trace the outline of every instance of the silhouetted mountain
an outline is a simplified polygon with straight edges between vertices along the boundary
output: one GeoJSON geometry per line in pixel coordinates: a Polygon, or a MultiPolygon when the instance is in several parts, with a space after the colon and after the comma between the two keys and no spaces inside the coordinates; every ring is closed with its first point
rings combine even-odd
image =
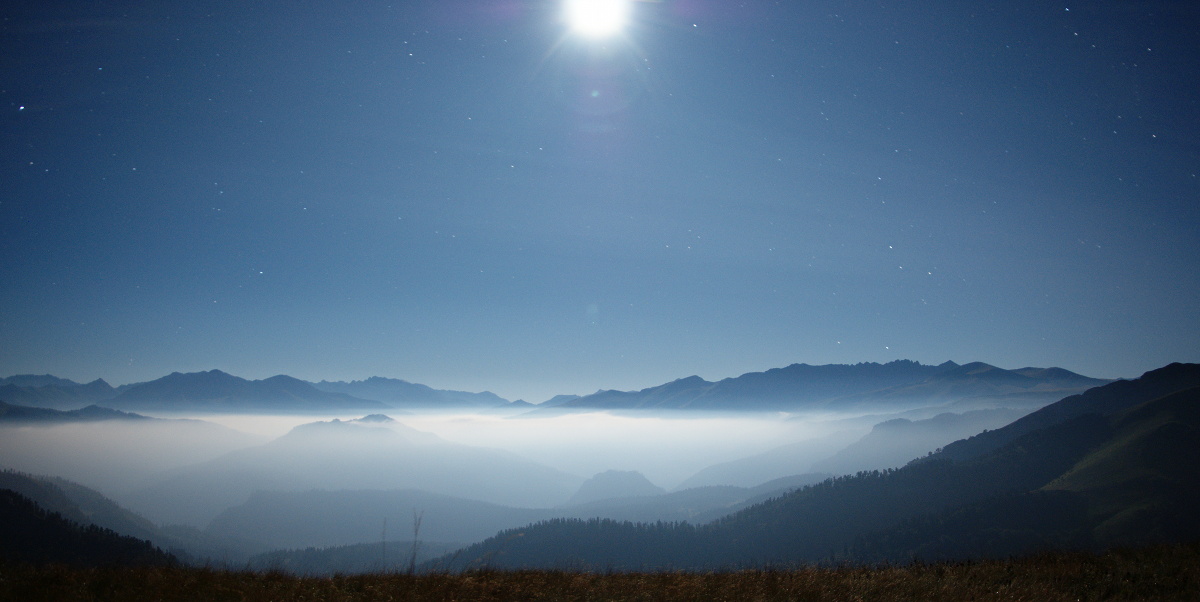
{"type": "Polygon", "coordinates": [[[976,457],[998,448],[1024,434],[1089,413],[1108,415],[1166,395],[1200,385],[1200,365],[1174,363],[1165,367],[1145,373],[1140,378],[1129,381],[1118,381],[1088,390],[1084,393],[1067,397],[1030,414],[1004,427],[949,444],[935,457],[964,460],[976,457]]]}
{"type": "Polygon", "coordinates": [[[567,501],[566,505],[573,506],[607,499],[652,496],[661,495],[665,493],[664,489],[655,485],[639,472],[635,471],[625,471],[609,470],[595,475],[583,483],[575,494],[567,501]]]}
{"type": "Polygon", "coordinates": [[[334,489],[414,489],[517,506],[551,506],[563,502],[575,491],[583,479],[537,463],[507,451],[456,444],[396,422],[332,421],[303,424],[268,444],[235,451],[214,460],[166,474],[128,500],[137,511],[161,521],[201,525],[225,509],[245,501],[256,490],[300,491],[317,488],[334,489]]]}
{"type": "Polygon", "coordinates": [[[943,405],[971,398],[991,399],[1013,397],[1022,405],[1045,403],[1108,381],[1087,378],[1059,369],[1024,368],[1019,371],[1009,371],[978,362],[961,366],[952,362],[930,366],[907,360],[898,360],[885,364],[869,363],[812,366],[801,364],[710,382],[694,376],[638,391],[604,391],[554,404],[554,408],[580,408],[613,410],[652,409],[791,411],[822,409],[843,410],[847,409],[915,407],[919,405],[943,405]]]}
{"type": "Polygon", "coordinates": [[[58,409],[77,408],[83,405],[101,403],[113,398],[118,393],[101,378],[86,384],[80,384],[48,375],[42,376],[25,376],[19,375],[0,380],[0,400],[15,404],[58,409]]]}
{"type": "Polygon", "coordinates": [[[29,499],[47,511],[58,513],[66,519],[84,525],[91,524],[140,539],[150,539],[155,536],[156,527],[145,519],[125,509],[96,491],[65,479],[46,477],[38,477],[10,470],[0,471],[0,488],[14,491],[29,499]]]}
{"type": "Polygon", "coordinates": [[[707,525],[622,523],[618,521],[553,520],[507,531],[457,553],[455,567],[539,567],[613,569],[713,568],[747,566],[785,566],[817,562],[903,562],[913,559],[971,558],[1031,552],[1041,547],[1091,547],[1200,538],[1200,474],[1193,463],[1200,458],[1200,389],[1195,385],[1200,366],[1171,365],[1133,381],[1113,383],[1047,406],[1038,419],[1032,414],[997,433],[1026,421],[1021,434],[1005,433],[1007,441],[986,449],[977,444],[970,455],[935,454],[900,468],[838,477],[764,502],[707,525]]]}
{"type": "Polygon", "coordinates": [[[580,398],[580,395],[561,394],[553,397],[539,404],[535,404],[539,407],[555,407],[580,398]]]}
{"type": "Polygon", "coordinates": [[[22,387],[34,388],[48,386],[71,387],[80,386],[80,383],[48,374],[42,375],[33,375],[23,374],[0,378],[0,385],[11,385],[22,387]]]}
{"type": "MultiPolygon", "coordinates": [[[[1051,548],[1088,548],[1200,539],[1200,476],[1194,468],[1200,459],[1200,386],[1171,394],[1101,418],[1099,414],[1085,414],[1045,430],[1054,430],[1072,422],[1106,420],[1111,434],[1091,449],[1067,471],[1036,491],[1016,492],[905,521],[897,526],[869,536],[857,543],[856,555],[867,561],[913,556],[926,560],[997,557],[1051,548]]],[[[1103,402],[1091,406],[1095,409],[1106,409],[1103,402]]]]}
{"type": "Polygon", "coordinates": [[[106,404],[111,407],[128,410],[153,411],[260,412],[297,412],[388,408],[386,404],[377,401],[356,398],[345,394],[322,391],[308,383],[288,376],[281,375],[261,380],[250,381],[216,370],[185,374],[176,372],[156,380],[129,386],[106,404]]]}
{"type": "Polygon", "coordinates": [[[323,391],[348,395],[358,398],[377,401],[399,408],[489,408],[507,406],[510,402],[490,392],[473,393],[460,391],[434,389],[425,385],[407,382],[403,380],[379,377],[373,377],[360,381],[323,381],[312,383],[315,388],[323,391]]]}
{"type": "Polygon", "coordinates": [[[1200,386],[1144,403],[1113,416],[1114,434],[1105,443],[1093,451],[1070,470],[1042,488],[1046,491],[1065,491],[1080,494],[1088,503],[1088,515],[1094,524],[1093,539],[1104,544],[1140,543],[1177,539],[1200,538],[1200,470],[1200,386]]]}
{"type": "MultiPolygon", "coordinates": [[[[162,529],[140,516],[126,509],[94,490],[64,479],[53,477],[42,477],[6,470],[0,472],[0,489],[14,492],[24,497],[46,512],[55,514],[72,523],[94,531],[106,531],[138,541],[146,541],[181,558],[195,560],[240,558],[248,556],[236,544],[217,538],[190,533],[185,529],[162,529]]],[[[74,541],[77,537],[70,534],[64,542],[74,541]]]]}
{"type": "Polygon", "coordinates": [[[66,423],[111,420],[151,420],[148,417],[133,413],[129,413],[93,405],[77,410],[66,411],[8,404],[0,400],[0,423],[34,422],[39,423],[66,423]]]}

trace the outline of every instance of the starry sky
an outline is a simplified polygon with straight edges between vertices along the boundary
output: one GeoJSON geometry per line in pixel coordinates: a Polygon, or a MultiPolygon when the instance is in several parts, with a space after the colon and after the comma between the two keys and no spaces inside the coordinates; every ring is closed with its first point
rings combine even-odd
{"type": "Polygon", "coordinates": [[[711,380],[797,363],[985,361],[1003,367],[1060,366],[1095,377],[1132,377],[1172,361],[1200,361],[1200,4],[1193,2],[760,1],[670,0],[631,3],[626,27],[606,38],[573,32],[558,0],[76,2],[47,1],[0,8],[0,375],[46,372],[81,381],[102,377],[114,385],[215,368],[252,379],[284,374],[315,381],[382,376],[539,402],[555,394],[648,387],[696,373],[711,380]]]}

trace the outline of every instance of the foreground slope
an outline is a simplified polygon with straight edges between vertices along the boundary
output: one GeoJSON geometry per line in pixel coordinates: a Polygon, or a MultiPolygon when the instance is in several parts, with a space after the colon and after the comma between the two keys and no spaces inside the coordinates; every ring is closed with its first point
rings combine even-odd
{"type": "MultiPolygon", "coordinates": [[[[262,550],[242,537],[226,537],[207,535],[195,529],[178,526],[158,526],[151,521],[123,507],[111,499],[92,489],[71,481],[56,477],[37,476],[4,469],[0,474],[0,490],[9,491],[26,499],[46,515],[53,514],[68,522],[89,530],[109,532],[138,541],[146,541],[185,562],[234,562],[248,558],[251,553],[262,550]]],[[[33,515],[25,513],[26,520],[33,515]]]]}
{"type": "Polygon", "coordinates": [[[82,524],[69,520],[58,513],[45,510],[28,498],[11,490],[0,489],[0,563],[50,563],[89,566],[114,565],[170,565],[177,562],[174,557],[156,548],[147,541],[126,536],[89,524],[82,524]]]}
{"type": "Polygon", "coordinates": [[[0,600],[96,600],[98,591],[115,600],[403,600],[413,602],[457,600],[508,602],[535,600],[580,601],[661,601],[882,600],[887,601],[1036,600],[1040,602],[1075,602],[1079,600],[1196,600],[1200,596],[1200,545],[1177,545],[1112,551],[1104,554],[1060,553],[997,561],[956,564],[920,564],[872,568],[807,569],[792,571],[622,573],[594,572],[481,571],[460,575],[441,573],[417,575],[398,573],[312,578],[289,577],[278,572],[219,571],[181,568],[76,570],[57,566],[11,567],[0,582],[0,600]]]}
{"type": "Polygon", "coordinates": [[[1195,383],[1200,377],[1200,366],[1175,364],[1149,373],[1134,381],[1112,383],[1046,407],[1038,418],[1027,417],[1003,429],[1006,441],[973,455],[934,454],[899,469],[836,478],[763,503],[705,526],[557,520],[508,531],[459,553],[451,564],[457,567],[581,567],[631,569],[705,568],[790,565],[817,562],[910,560],[918,550],[926,557],[974,557],[1022,552],[1045,546],[1100,546],[1147,541],[1172,541],[1200,536],[1197,516],[1184,510],[1193,507],[1200,478],[1187,461],[1195,456],[1199,445],[1195,383]],[[939,547],[925,545],[931,541],[949,542],[939,547]],[[1046,516],[1070,519],[1049,522],[1046,516]]]}

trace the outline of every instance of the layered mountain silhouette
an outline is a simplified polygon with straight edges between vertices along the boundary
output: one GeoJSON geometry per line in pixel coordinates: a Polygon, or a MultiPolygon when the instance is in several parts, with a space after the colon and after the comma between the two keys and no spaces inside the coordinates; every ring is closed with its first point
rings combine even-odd
{"type": "Polygon", "coordinates": [[[351,421],[332,420],[303,424],[267,444],[232,452],[210,461],[173,471],[131,495],[128,502],[134,509],[157,520],[202,526],[226,508],[242,503],[258,490],[297,491],[316,489],[419,489],[434,493],[515,506],[546,507],[564,502],[582,482],[581,478],[531,461],[508,451],[452,443],[433,434],[413,429],[384,416],[374,415],[351,421]]]}
{"type": "Polygon", "coordinates": [[[56,424],[113,420],[130,420],[134,421],[151,420],[147,416],[92,405],[76,410],[67,411],[10,404],[0,401],[0,424],[9,423],[29,423],[56,424]]]}
{"type": "Polygon", "coordinates": [[[552,406],[558,410],[573,409],[633,410],[654,409],[789,411],[832,409],[844,410],[857,409],[895,408],[905,403],[931,405],[974,402],[982,405],[1002,399],[1028,404],[1043,404],[1111,381],[1085,377],[1060,368],[1029,368],[1006,370],[978,362],[962,365],[951,362],[930,366],[907,360],[898,360],[884,364],[872,363],[819,365],[797,364],[713,382],[692,376],[638,391],[602,390],[587,396],[559,401],[552,406]]]}
{"type": "Polygon", "coordinates": [[[264,438],[203,420],[154,418],[93,405],[76,410],[58,410],[0,403],[0,465],[34,474],[51,474],[103,488],[110,493],[134,487],[149,476],[162,470],[211,459],[223,453],[261,443],[264,438]]]}
{"type": "Polygon", "coordinates": [[[419,408],[426,409],[449,408],[496,408],[508,406],[510,402],[490,392],[473,393],[460,391],[434,389],[425,385],[413,383],[398,379],[378,377],[372,377],[364,380],[352,381],[320,381],[312,385],[321,391],[344,394],[357,398],[378,401],[397,408],[419,408]]]}
{"type": "Polygon", "coordinates": [[[557,519],[506,531],[443,560],[459,567],[637,569],[730,568],[742,566],[787,566],[820,562],[897,562],[1003,556],[1049,548],[1097,548],[1135,543],[1185,541],[1200,537],[1200,472],[1194,470],[1200,447],[1200,365],[1173,364],[1133,380],[1114,382],[1056,402],[1007,426],[950,445],[901,468],[839,477],[758,504],[706,525],[557,519]]]}
{"type": "Polygon", "coordinates": [[[217,557],[229,551],[218,546],[197,545],[203,537],[183,529],[168,533],[144,518],[131,512],[94,490],[61,478],[36,476],[9,470],[0,471],[0,543],[0,557],[12,561],[37,563],[50,562],[91,566],[112,565],[163,565],[200,556],[217,557]]]}
{"type": "Polygon", "coordinates": [[[17,375],[0,379],[0,400],[13,404],[56,409],[73,409],[92,404],[101,404],[116,396],[118,392],[102,379],[83,384],[49,375],[17,375]]]}
{"type": "Polygon", "coordinates": [[[177,563],[175,557],[155,547],[147,541],[140,540],[92,525],[83,525],[71,521],[56,513],[47,511],[25,497],[12,491],[0,489],[0,563],[50,563],[83,566],[169,566],[177,563]]]}
{"type": "Polygon", "coordinates": [[[434,389],[425,385],[390,378],[374,377],[359,381],[323,381],[312,383],[284,375],[258,380],[248,380],[216,370],[187,373],[176,372],[158,379],[114,388],[101,379],[85,384],[49,375],[17,375],[0,379],[0,400],[16,405],[65,410],[78,409],[88,405],[98,405],[126,410],[184,412],[262,412],[283,413],[385,409],[442,409],[505,410],[532,409],[532,405],[524,402],[511,402],[487,391],[479,393],[434,389]]]}
{"type": "Polygon", "coordinates": [[[424,540],[467,544],[483,540],[500,531],[559,517],[584,519],[595,517],[648,522],[707,521],[820,480],[829,475],[804,475],[765,483],[753,488],[731,487],[703,487],[668,493],[609,498],[576,505],[553,508],[521,508],[417,490],[341,490],[256,491],[243,503],[222,511],[203,531],[216,539],[244,538],[259,547],[292,548],[341,546],[372,540],[379,536],[382,521],[386,518],[397,536],[412,532],[410,519],[416,514],[422,517],[420,536],[424,540]]]}
{"type": "Polygon", "coordinates": [[[125,410],[148,411],[263,412],[281,412],[377,409],[389,408],[382,402],[357,398],[350,395],[319,390],[311,384],[285,375],[281,375],[261,380],[248,380],[215,370],[205,372],[189,373],[176,372],[153,381],[131,385],[105,404],[109,407],[125,410]]]}
{"type": "Polygon", "coordinates": [[[973,435],[992,428],[1001,427],[1024,415],[1021,410],[1008,409],[970,410],[961,414],[943,413],[927,419],[911,420],[903,418],[892,419],[876,424],[865,436],[828,457],[814,462],[810,469],[815,472],[824,472],[836,474],[852,474],[859,471],[900,467],[911,459],[925,454],[961,438],[973,435]]]}
{"type": "Polygon", "coordinates": [[[533,410],[540,413],[579,410],[685,409],[718,411],[891,410],[907,405],[955,405],[956,411],[992,407],[1035,407],[1110,381],[1082,376],[1060,368],[1029,368],[1006,370],[978,362],[962,365],[950,361],[933,367],[904,359],[882,364],[874,363],[818,365],[798,364],[711,382],[692,376],[638,391],[602,390],[587,396],[559,395],[534,408],[523,402],[511,402],[487,391],[479,393],[438,389],[398,379],[374,377],[363,380],[306,382],[283,374],[262,380],[248,380],[216,370],[190,373],[176,372],[156,380],[113,388],[100,378],[86,385],[49,375],[18,375],[0,379],[0,399],[12,404],[61,409],[76,409],[95,404],[127,411],[160,412],[264,412],[283,413],[393,409],[533,410]]]}

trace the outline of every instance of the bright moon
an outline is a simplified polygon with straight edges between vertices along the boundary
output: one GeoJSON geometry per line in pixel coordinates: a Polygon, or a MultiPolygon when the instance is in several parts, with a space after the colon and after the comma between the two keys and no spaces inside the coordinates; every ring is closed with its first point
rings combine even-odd
{"type": "Polygon", "coordinates": [[[567,22],[574,31],[586,37],[598,38],[610,36],[620,31],[626,22],[628,10],[628,4],[626,0],[565,0],[565,14],[567,22]]]}

